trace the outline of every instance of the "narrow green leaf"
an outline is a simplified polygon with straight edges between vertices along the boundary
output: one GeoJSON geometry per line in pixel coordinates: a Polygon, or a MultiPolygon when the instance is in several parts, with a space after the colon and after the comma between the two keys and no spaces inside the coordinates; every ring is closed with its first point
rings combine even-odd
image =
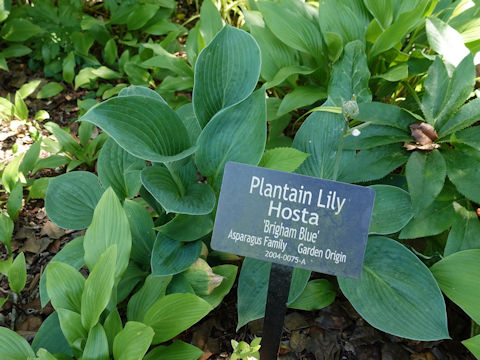
{"type": "Polygon", "coordinates": [[[85,284],[85,279],[76,268],[62,262],[51,262],[46,269],[46,287],[52,304],[55,309],[62,308],[79,313],[81,310],[82,294],[85,284]]]}
{"type": "Polygon", "coordinates": [[[318,279],[308,282],[308,283],[304,290],[295,301],[289,304],[290,309],[291,308],[308,311],[318,310],[327,306],[331,304],[335,299],[337,291],[334,287],[328,280],[324,279],[318,279]]]}
{"type": "Polygon", "coordinates": [[[175,240],[173,240],[161,233],[158,233],[153,249],[151,259],[152,275],[159,276],[173,275],[181,272],[187,269],[200,255],[202,247],[202,242],[198,240],[194,242],[185,243],[175,240]]]}
{"type": "Polygon", "coordinates": [[[257,83],[260,72],[260,49],[251,35],[243,31],[226,25],[202,51],[199,55],[195,65],[195,74],[193,94],[193,101],[195,113],[200,124],[203,128],[216,113],[223,109],[246,99],[253,91],[257,83]]]}
{"type": "Polygon", "coordinates": [[[445,302],[436,282],[429,270],[414,254],[398,242],[385,237],[370,237],[368,240],[363,269],[360,279],[350,279],[338,278],[339,285],[343,293],[362,317],[373,326],[385,332],[398,336],[411,339],[429,341],[449,338],[447,324],[445,302]]]}
{"type": "Polygon", "coordinates": [[[59,125],[53,122],[49,122],[45,124],[45,128],[51,132],[52,132],[55,137],[61,145],[63,150],[78,158],[78,159],[82,159],[86,160],[85,155],[81,147],[76,141],[68,132],[63,130],[59,125]]]}
{"type": "Polygon", "coordinates": [[[176,113],[162,100],[151,97],[132,95],[112,98],[90,109],[80,120],[90,122],[100,127],[107,133],[124,149],[136,157],[155,162],[168,162],[178,160],[186,157],[195,151],[195,147],[191,147],[187,131],[176,113]]]}
{"type": "Polygon", "coordinates": [[[382,234],[382,235],[395,233],[401,230],[410,220],[414,216],[409,194],[405,191],[395,186],[383,185],[374,185],[370,187],[376,191],[375,200],[369,232],[371,234],[382,234]]]}
{"type": "Polygon", "coordinates": [[[7,201],[7,212],[11,219],[15,221],[18,217],[19,212],[22,208],[23,192],[23,186],[20,180],[19,179],[16,185],[15,185],[10,194],[7,201]]]}
{"type": "Polygon", "coordinates": [[[468,130],[477,128],[475,127],[464,129],[476,123],[480,116],[480,99],[478,98],[469,102],[458,110],[453,117],[450,118],[439,130],[439,136],[442,137],[463,129],[471,131],[477,131],[479,130],[468,130]]]}
{"type": "MultiPolygon", "coordinates": [[[[17,92],[19,93],[22,99],[24,99],[31,95],[38,87],[40,85],[41,81],[42,80],[33,80],[25,84],[23,84],[17,92]]],[[[5,51],[4,49],[3,53],[5,51]]]]}
{"type": "Polygon", "coordinates": [[[153,338],[154,332],[152,328],[140,322],[129,321],[125,324],[125,328],[117,334],[114,341],[113,348],[114,360],[142,360],[149,348],[153,338]]]}
{"type": "Polygon", "coordinates": [[[91,271],[95,267],[102,253],[113,245],[116,245],[116,254],[115,277],[119,279],[127,267],[129,259],[132,243],[130,228],[127,216],[113,190],[109,188],[104,193],[96,206],[91,224],[85,234],[84,242],[85,256],[85,263],[91,271]]]}
{"type": "Polygon", "coordinates": [[[25,257],[22,251],[14,260],[9,270],[8,278],[10,289],[14,292],[18,294],[24,289],[26,282],[26,268],[25,257]]]}
{"type": "Polygon", "coordinates": [[[327,97],[327,93],[323,87],[321,87],[310,85],[300,86],[296,87],[282,99],[282,102],[278,110],[277,116],[280,116],[296,109],[304,107],[310,105],[327,97]]]}
{"type": "Polygon", "coordinates": [[[248,164],[257,165],[263,153],[266,139],[266,115],[265,94],[263,90],[258,90],[241,102],[233,106],[224,109],[216,114],[202,132],[198,140],[198,149],[195,158],[198,167],[201,173],[215,180],[215,184],[219,184],[223,175],[224,166],[227,161],[235,161],[248,164]]]}
{"type": "Polygon", "coordinates": [[[43,99],[53,97],[60,93],[60,92],[64,90],[64,86],[56,82],[49,82],[41,88],[37,94],[37,99],[43,99]]]}
{"type": "Polygon", "coordinates": [[[347,150],[361,150],[370,149],[378,146],[411,141],[412,137],[403,130],[391,126],[375,125],[372,124],[359,130],[360,133],[355,136],[351,133],[345,138],[343,148],[347,150]]]}
{"type": "Polygon", "coordinates": [[[155,333],[152,344],[157,344],[171,339],[197,322],[210,312],[212,309],[211,305],[199,297],[192,294],[172,294],[163,297],[155,302],[155,303],[147,312],[145,316],[144,323],[154,329],[155,333]]]}
{"type": "Polygon", "coordinates": [[[406,165],[406,176],[408,184],[408,188],[412,199],[412,205],[416,214],[430,205],[440,193],[444,185],[446,173],[446,164],[444,159],[440,152],[436,149],[428,153],[420,151],[416,151],[412,152],[406,165]]]}
{"type": "Polygon", "coordinates": [[[173,276],[158,276],[148,275],[141,289],[131,297],[128,303],[127,314],[128,321],[144,321],[147,310],[159,299],[165,295],[167,287],[173,276]]]}
{"type": "MultiPolygon", "coordinates": [[[[264,86],[268,89],[278,86],[281,84],[293,75],[308,75],[314,72],[316,69],[311,69],[305,66],[297,65],[290,65],[292,66],[283,67],[278,70],[271,79],[271,80],[266,82],[264,86]]],[[[262,50],[263,52],[263,47],[262,50]]]]}
{"type": "Polygon", "coordinates": [[[101,314],[106,307],[110,300],[115,280],[115,267],[117,255],[117,245],[112,245],[102,253],[92,270],[87,280],[86,279],[81,301],[81,322],[84,328],[88,330],[92,329],[98,322],[101,314]]]}
{"type": "Polygon", "coordinates": [[[394,15],[394,9],[392,0],[365,0],[364,3],[367,8],[377,20],[383,29],[387,28],[392,23],[394,15]]]}
{"type": "Polygon", "coordinates": [[[112,39],[109,39],[105,45],[103,55],[103,57],[105,61],[108,65],[113,65],[116,60],[118,56],[118,51],[117,46],[115,42],[115,39],[111,38],[112,39]]]}
{"type": "Polygon", "coordinates": [[[27,120],[28,118],[29,112],[27,107],[24,101],[21,96],[21,94],[17,92],[15,95],[15,106],[14,110],[15,116],[21,120],[27,120]]]}
{"type": "Polygon", "coordinates": [[[354,119],[363,122],[369,122],[376,125],[385,125],[397,128],[406,131],[410,131],[408,126],[418,120],[409,113],[398,106],[377,102],[373,102],[371,103],[362,103],[358,104],[359,110],[358,114],[353,116],[354,119]]]}
{"type": "Polygon", "coordinates": [[[3,355],[1,356],[7,356],[7,360],[26,360],[30,357],[35,357],[34,353],[27,341],[22,337],[13,331],[5,327],[0,327],[0,351],[3,355]]]}
{"type": "Polygon", "coordinates": [[[75,75],[75,66],[76,64],[75,59],[75,55],[74,51],[72,51],[64,58],[62,66],[62,77],[64,81],[68,83],[72,83],[74,79],[75,75]]]}
{"type": "Polygon", "coordinates": [[[151,166],[145,168],[141,173],[141,180],[143,185],[163,207],[166,212],[182,213],[192,215],[202,215],[210,213],[213,209],[215,205],[215,195],[212,188],[208,184],[198,183],[184,184],[181,179],[176,179],[167,168],[159,166],[151,166]]]}
{"type": "Polygon", "coordinates": [[[219,11],[213,1],[207,0],[202,2],[200,13],[200,23],[199,32],[203,37],[205,44],[209,44],[213,39],[218,32],[222,29],[223,25],[223,21],[219,11]]]}
{"type": "Polygon", "coordinates": [[[66,164],[70,161],[66,156],[58,155],[52,155],[46,158],[44,158],[38,159],[33,169],[32,170],[32,174],[34,174],[38,171],[42,169],[49,168],[56,168],[66,164]]]}
{"type": "Polygon", "coordinates": [[[110,360],[109,351],[107,337],[104,329],[101,324],[97,324],[92,328],[90,329],[83,353],[82,360],[110,360]]]}
{"type": "Polygon", "coordinates": [[[93,216],[94,210],[102,195],[103,191],[96,176],[88,172],[78,171],[61,175],[50,180],[45,199],[45,208],[50,220],[60,227],[77,230],[83,229],[89,226],[93,216]]]}
{"type": "Polygon", "coordinates": [[[265,152],[262,157],[258,166],[282,171],[291,172],[295,171],[310,155],[298,150],[294,148],[284,148],[280,147],[265,152]]]}
{"type": "Polygon", "coordinates": [[[155,360],[159,359],[166,360],[197,360],[203,353],[203,351],[196,347],[187,343],[180,341],[176,341],[171,344],[167,346],[157,346],[147,354],[144,360],[155,360]]]}
{"type": "Polygon", "coordinates": [[[480,274],[478,265],[480,261],[480,249],[471,249],[462,251],[449,255],[432,266],[431,270],[441,289],[445,294],[449,298],[463,309],[476,323],[480,323],[480,310],[478,306],[478,299],[480,295],[480,285],[478,281],[480,274]]]}
{"type": "Polygon", "coordinates": [[[13,232],[14,227],[14,223],[12,219],[6,215],[3,211],[0,211],[0,243],[1,243],[5,244],[8,250],[9,254],[11,254],[11,239],[13,232]]]}
{"type": "MultiPolygon", "coordinates": [[[[24,45],[18,44],[13,44],[9,46],[2,50],[1,54],[6,58],[15,57],[21,57],[31,53],[32,49],[24,45]]],[[[8,71],[8,68],[4,70],[8,71]]]]}
{"type": "Polygon", "coordinates": [[[345,126],[345,121],[342,115],[324,112],[315,112],[310,115],[297,132],[293,143],[293,147],[307,154],[311,154],[300,166],[296,171],[298,173],[325,179],[335,179],[336,175],[336,167],[339,145],[343,137],[345,126]]]}
{"type": "Polygon", "coordinates": [[[34,168],[36,162],[37,162],[39,154],[41,149],[41,145],[42,141],[41,140],[37,141],[33,144],[33,146],[32,144],[25,154],[23,158],[22,162],[19,167],[19,171],[26,175],[34,168]]]}
{"type": "Polygon", "coordinates": [[[456,213],[456,217],[453,221],[452,227],[448,235],[447,242],[444,251],[444,256],[447,256],[459,251],[470,249],[476,249],[480,248],[480,221],[475,210],[469,206],[468,208],[463,206],[458,203],[454,202],[453,205],[456,213]]]}

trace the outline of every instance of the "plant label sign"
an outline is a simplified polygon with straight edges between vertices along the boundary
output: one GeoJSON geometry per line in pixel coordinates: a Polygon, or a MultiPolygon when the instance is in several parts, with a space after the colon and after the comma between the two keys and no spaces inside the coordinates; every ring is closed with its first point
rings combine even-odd
{"type": "Polygon", "coordinates": [[[375,194],[373,189],[365,187],[232,162],[228,162],[225,168],[211,244],[213,249],[276,263],[349,278],[358,278],[361,272],[375,194]]]}

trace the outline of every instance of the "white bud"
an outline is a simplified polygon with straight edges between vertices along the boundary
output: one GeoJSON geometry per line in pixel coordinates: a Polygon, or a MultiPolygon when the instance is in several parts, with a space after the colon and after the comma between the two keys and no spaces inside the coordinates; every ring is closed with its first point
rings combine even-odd
{"type": "Polygon", "coordinates": [[[360,130],[356,129],[353,129],[352,133],[353,137],[354,135],[355,137],[360,135],[361,134],[360,130]]]}

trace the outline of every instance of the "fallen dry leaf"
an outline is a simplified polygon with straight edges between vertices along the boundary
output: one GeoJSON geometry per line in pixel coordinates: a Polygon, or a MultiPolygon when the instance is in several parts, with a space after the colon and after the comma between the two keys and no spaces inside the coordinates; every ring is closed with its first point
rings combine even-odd
{"type": "Polygon", "coordinates": [[[425,145],[432,144],[438,137],[438,136],[433,126],[429,124],[423,122],[421,123],[415,123],[410,125],[411,135],[419,145],[425,145]]]}
{"type": "Polygon", "coordinates": [[[46,235],[51,238],[54,239],[58,239],[65,235],[65,230],[62,229],[52,222],[51,221],[47,221],[42,227],[40,235],[46,235]]]}

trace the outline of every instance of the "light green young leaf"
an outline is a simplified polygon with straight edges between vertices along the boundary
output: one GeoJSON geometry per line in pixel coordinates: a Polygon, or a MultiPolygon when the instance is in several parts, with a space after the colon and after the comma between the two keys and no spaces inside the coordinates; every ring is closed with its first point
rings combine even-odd
{"type": "Polygon", "coordinates": [[[266,151],[263,155],[258,166],[272,169],[281,171],[292,172],[296,170],[310,155],[296,149],[292,148],[281,147],[266,151]]]}
{"type": "Polygon", "coordinates": [[[44,349],[40,349],[37,353],[38,360],[57,360],[57,358],[55,357],[46,350],[44,349]]]}
{"type": "Polygon", "coordinates": [[[436,149],[430,152],[414,151],[410,156],[406,166],[406,175],[409,192],[411,196],[413,209],[417,213],[429,206],[441,192],[445,181],[446,171],[446,164],[444,159],[440,152],[436,149]]]}
{"type": "Polygon", "coordinates": [[[159,276],[173,275],[181,272],[187,269],[200,255],[202,247],[202,242],[198,240],[194,242],[183,243],[179,241],[171,239],[163,234],[162,233],[158,233],[153,249],[151,257],[151,261],[152,275],[159,276]]]}
{"type": "Polygon", "coordinates": [[[266,139],[266,115],[265,94],[263,90],[258,90],[241,102],[233,106],[224,109],[216,114],[202,132],[198,140],[198,149],[195,159],[200,172],[205,175],[213,179],[215,186],[219,184],[223,176],[224,165],[228,161],[235,161],[248,164],[257,165],[263,153],[266,139]]]}
{"type": "Polygon", "coordinates": [[[478,335],[476,336],[471,338],[463,341],[462,342],[463,345],[468,348],[469,351],[477,358],[479,358],[480,356],[480,335],[478,335]]]}
{"type": "Polygon", "coordinates": [[[336,290],[333,286],[328,280],[324,279],[317,279],[309,282],[308,283],[304,290],[295,301],[289,304],[289,308],[291,308],[308,311],[318,310],[327,306],[331,304],[335,300],[336,294],[336,290]]]}
{"type": "Polygon", "coordinates": [[[172,174],[167,168],[159,166],[151,166],[145,168],[141,173],[141,180],[143,185],[163,207],[166,212],[182,213],[192,215],[202,215],[210,213],[213,209],[215,205],[215,195],[212,188],[208,184],[198,183],[184,184],[182,180],[177,177],[176,174],[172,174]]]}
{"type": "Polygon", "coordinates": [[[157,346],[147,354],[144,360],[155,360],[159,359],[166,360],[197,360],[203,353],[203,351],[196,347],[187,343],[180,341],[176,341],[171,344],[167,346],[157,346]]]}
{"type": "Polygon", "coordinates": [[[405,338],[428,341],[449,338],[447,324],[445,302],[436,282],[429,270],[414,254],[398,242],[385,237],[370,237],[368,240],[363,269],[360,279],[350,279],[338,278],[339,285],[343,293],[362,317],[373,326],[388,333],[405,338]]]}
{"type": "Polygon", "coordinates": [[[297,132],[293,143],[293,147],[307,154],[311,154],[300,166],[296,171],[297,173],[327,179],[336,179],[336,168],[339,145],[343,138],[345,127],[345,121],[342,115],[324,112],[315,112],[310,115],[297,132]]]}
{"type": "Polygon", "coordinates": [[[101,314],[109,302],[112,296],[112,291],[115,280],[115,269],[117,254],[117,245],[112,245],[102,253],[92,270],[87,280],[86,279],[81,301],[81,322],[84,328],[88,330],[92,329],[98,322],[101,314]]]}
{"type": "Polygon", "coordinates": [[[226,25],[202,51],[199,55],[195,65],[195,74],[193,94],[194,111],[201,126],[204,127],[216,113],[223,109],[246,99],[255,88],[260,74],[260,49],[252,36],[246,32],[226,25]]]}
{"type": "Polygon", "coordinates": [[[11,219],[15,221],[18,217],[19,212],[22,208],[23,190],[23,186],[20,180],[18,180],[16,185],[14,187],[9,195],[7,202],[7,212],[11,219]]]}
{"type": "Polygon", "coordinates": [[[51,132],[55,137],[61,145],[63,150],[69,153],[77,158],[77,159],[87,161],[84,153],[80,145],[76,141],[68,132],[63,130],[59,125],[53,122],[49,122],[45,124],[45,128],[51,132]]]}
{"type": "Polygon", "coordinates": [[[58,308],[57,311],[60,325],[62,332],[70,346],[74,349],[78,348],[78,344],[82,342],[87,339],[88,332],[83,327],[81,319],[81,315],[75,312],[65,309],[58,308]]]}
{"type": "Polygon", "coordinates": [[[8,358],[5,360],[26,360],[30,357],[35,357],[35,354],[26,340],[15,332],[5,327],[0,327],[0,353],[8,358]]]}
{"type": "Polygon", "coordinates": [[[269,78],[272,80],[266,82],[264,86],[267,89],[278,86],[281,84],[293,75],[300,75],[298,74],[307,75],[312,73],[316,70],[309,68],[305,66],[297,65],[290,65],[292,66],[283,67],[279,69],[273,76],[269,78]]]}
{"type": "Polygon", "coordinates": [[[375,200],[369,232],[371,234],[382,234],[382,235],[395,233],[402,229],[410,220],[414,216],[409,194],[405,191],[395,186],[383,185],[374,185],[370,187],[376,191],[375,200]]]}
{"type": "Polygon", "coordinates": [[[92,173],[80,171],[67,173],[51,179],[48,186],[45,201],[45,206],[47,214],[51,220],[58,226],[69,229],[80,230],[89,226],[91,222],[95,208],[102,195],[103,190],[99,183],[98,178],[92,173]]]}
{"type": "Polygon", "coordinates": [[[75,53],[76,52],[72,51],[64,58],[62,66],[62,77],[64,81],[68,83],[72,83],[74,79],[75,75],[75,53]]]}
{"type": "Polygon", "coordinates": [[[80,120],[90,122],[100,127],[107,133],[124,149],[136,157],[155,162],[168,162],[178,160],[186,157],[195,151],[195,147],[191,147],[187,131],[176,113],[162,100],[151,97],[132,95],[112,98],[90,109],[80,120]]]}
{"type": "Polygon", "coordinates": [[[222,29],[223,25],[223,21],[219,11],[213,1],[208,0],[202,2],[200,13],[200,24],[199,31],[203,38],[206,44],[210,43],[218,32],[222,29]]]}
{"type": "Polygon", "coordinates": [[[115,338],[113,346],[113,354],[115,360],[142,360],[149,348],[153,338],[154,332],[152,328],[140,322],[129,321],[125,324],[125,328],[120,332],[119,332],[115,338]]]}
{"type": "Polygon", "coordinates": [[[43,99],[53,97],[60,93],[60,92],[64,90],[64,86],[56,82],[49,82],[41,88],[37,94],[37,99],[43,99]]]}
{"type": "Polygon", "coordinates": [[[461,62],[464,57],[468,55],[470,51],[464,44],[462,36],[453,28],[438,18],[433,17],[426,19],[426,30],[428,41],[433,50],[434,50],[443,57],[449,66],[450,70],[452,70],[461,62]]]}
{"type": "Polygon", "coordinates": [[[24,99],[31,95],[37,88],[40,85],[41,81],[42,80],[33,80],[23,85],[22,85],[18,91],[17,91],[23,99],[24,99]]]}
{"type": "Polygon", "coordinates": [[[14,110],[15,116],[21,120],[27,120],[28,118],[29,112],[27,107],[24,101],[21,96],[21,94],[17,92],[15,95],[15,106],[14,110]]]}
{"type": "Polygon", "coordinates": [[[22,162],[19,167],[19,172],[21,172],[25,175],[29,174],[27,173],[31,171],[32,171],[38,159],[39,154],[41,149],[41,145],[42,141],[38,140],[33,144],[30,147],[25,154],[25,155],[22,162]]]}
{"type": "Polygon", "coordinates": [[[441,289],[445,295],[459,306],[476,322],[480,323],[480,310],[478,306],[478,299],[480,295],[480,286],[478,279],[480,275],[480,271],[478,265],[480,261],[480,249],[474,249],[457,252],[446,257],[432,266],[431,270],[441,289]]]}
{"type": "Polygon", "coordinates": [[[199,297],[192,294],[173,294],[165,296],[155,302],[155,303],[147,312],[145,316],[144,323],[154,329],[155,333],[152,343],[154,345],[171,339],[197,322],[210,312],[213,308],[204,300],[199,297]]]}
{"type": "Polygon", "coordinates": [[[127,267],[129,259],[132,243],[130,228],[127,216],[113,190],[109,188],[104,193],[96,206],[91,224],[85,234],[84,242],[85,256],[85,263],[91,271],[98,261],[102,253],[115,244],[117,257],[115,268],[115,278],[119,279],[127,267]]]}
{"type": "Polygon", "coordinates": [[[324,88],[312,85],[308,85],[304,86],[300,86],[296,87],[289,93],[283,98],[277,113],[278,117],[293,110],[307,106],[326,98],[327,94],[324,88]]]}
{"type": "Polygon", "coordinates": [[[452,227],[448,235],[447,242],[444,251],[444,256],[448,256],[459,251],[470,249],[480,249],[480,221],[475,211],[470,206],[466,207],[463,206],[458,203],[454,202],[453,206],[456,212],[456,216],[453,222],[452,227]]]}
{"type": "Polygon", "coordinates": [[[171,276],[158,276],[148,275],[141,289],[131,297],[128,303],[127,312],[127,317],[129,321],[144,321],[145,315],[148,309],[160,298],[164,296],[168,285],[173,277],[171,276]]]}
{"type": "Polygon", "coordinates": [[[117,46],[115,42],[115,39],[111,38],[112,39],[109,39],[105,45],[103,55],[103,57],[105,61],[108,65],[113,65],[116,60],[118,56],[118,51],[117,46]]]}
{"type": "Polygon", "coordinates": [[[5,244],[8,250],[9,254],[11,254],[11,239],[13,232],[14,227],[14,223],[12,219],[6,215],[3,211],[0,211],[0,243],[1,243],[5,244]]]}
{"type": "MultiPolygon", "coordinates": [[[[32,49],[24,45],[18,44],[13,44],[3,49],[1,52],[2,57],[8,58],[13,57],[21,57],[31,53],[32,49]]],[[[8,68],[4,70],[8,71],[8,68]]],[[[1,14],[1,9],[0,12],[1,14]]]]}
{"type": "Polygon", "coordinates": [[[56,309],[61,308],[80,313],[81,309],[82,295],[85,284],[85,279],[76,268],[62,262],[52,262],[47,266],[46,273],[46,286],[48,294],[54,308],[56,309]]]}
{"type": "Polygon", "coordinates": [[[83,353],[82,360],[109,360],[109,348],[106,334],[104,329],[101,324],[97,324],[97,325],[90,329],[83,353]]]}
{"type": "Polygon", "coordinates": [[[22,251],[14,260],[9,270],[8,278],[10,289],[14,292],[18,294],[24,289],[26,282],[26,268],[25,257],[22,251]]]}

